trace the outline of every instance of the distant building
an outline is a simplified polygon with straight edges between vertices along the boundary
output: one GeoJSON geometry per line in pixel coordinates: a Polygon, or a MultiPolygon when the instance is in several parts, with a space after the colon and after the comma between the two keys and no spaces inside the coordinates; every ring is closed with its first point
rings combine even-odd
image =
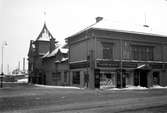
{"type": "Polygon", "coordinates": [[[121,88],[129,86],[137,86],[150,87],[156,85],[167,86],[167,51],[166,53],[167,45],[167,36],[158,35],[149,33],[135,32],[130,31],[126,30],[116,30],[109,27],[100,27],[96,25],[92,27],[77,33],[71,36],[66,39],[68,43],[69,49],[69,64],[71,81],[71,85],[82,87],[96,88],[105,87],[114,87],[121,88]]]}
{"type": "Polygon", "coordinates": [[[46,76],[43,68],[42,61],[42,57],[48,52],[52,53],[51,52],[56,49],[56,48],[55,44],[57,43],[52,35],[48,29],[47,28],[45,23],[39,35],[35,41],[31,40],[30,43],[30,45],[28,55],[28,67],[29,79],[29,83],[40,84],[46,84],[46,76]]]}

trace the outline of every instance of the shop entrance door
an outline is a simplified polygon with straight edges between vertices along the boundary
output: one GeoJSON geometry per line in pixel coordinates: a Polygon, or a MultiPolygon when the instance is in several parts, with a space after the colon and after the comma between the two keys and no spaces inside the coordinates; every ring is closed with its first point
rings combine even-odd
{"type": "Polygon", "coordinates": [[[95,88],[100,88],[100,69],[95,69],[94,74],[95,72],[95,88]]]}
{"type": "Polygon", "coordinates": [[[147,82],[147,77],[149,70],[145,70],[140,69],[136,70],[135,69],[134,78],[134,85],[137,86],[148,87],[147,82]]]}
{"type": "Polygon", "coordinates": [[[157,72],[153,72],[153,85],[160,85],[160,72],[156,71],[157,72]]]}

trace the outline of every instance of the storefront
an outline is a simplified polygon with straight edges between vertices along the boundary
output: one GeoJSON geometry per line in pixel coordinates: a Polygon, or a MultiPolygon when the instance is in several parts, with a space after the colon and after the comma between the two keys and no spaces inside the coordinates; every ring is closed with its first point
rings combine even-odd
{"type": "Polygon", "coordinates": [[[161,75],[162,72],[166,72],[165,69],[167,68],[165,68],[167,64],[159,62],[160,63],[150,62],[134,62],[122,61],[122,68],[121,66],[121,62],[119,61],[100,60],[99,60],[97,60],[97,67],[99,68],[100,76],[100,88],[113,88],[115,87],[120,88],[124,88],[130,86],[137,86],[146,87],[150,87],[154,85],[159,85],[163,84],[161,82],[163,78],[161,75]]]}

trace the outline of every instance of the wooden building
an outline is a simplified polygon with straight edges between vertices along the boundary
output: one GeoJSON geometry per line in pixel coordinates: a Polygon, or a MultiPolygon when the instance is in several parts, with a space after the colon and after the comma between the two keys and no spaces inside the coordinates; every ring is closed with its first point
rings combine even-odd
{"type": "Polygon", "coordinates": [[[51,52],[56,49],[56,48],[55,44],[57,43],[52,35],[48,29],[47,28],[45,23],[39,35],[35,41],[31,40],[30,43],[30,45],[28,55],[28,69],[29,79],[29,83],[40,84],[46,84],[46,76],[44,72],[42,62],[42,58],[48,51],[51,52]]]}
{"type": "Polygon", "coordinates": [[[131,86],[135,86],[150,87],[156,85],[167,86],[167,51],[166,53],[167,47],[167,36],[149,33],[132,31],[124,30],[111,29],[110,27],[98,27],[101,22],[96,25],[77,33],[71,36],[66,39],[68,43],[69,49],[69,65],[70,69],[71,85],[82,87],[94,88],[109,87],[114,87],[121,88],[131,86]]]}
{"type": "Polygon", "coordinates": [[[46,78],[46,84],[48,85],[52,85],[65,86],[70,85],[69,69],[68,60],[68,49],[61,47],[56,48],[54,51],[53,50],[50,54],[49,52],[45,54],[42,58],[42,64],[43,68],[46,78]]]}

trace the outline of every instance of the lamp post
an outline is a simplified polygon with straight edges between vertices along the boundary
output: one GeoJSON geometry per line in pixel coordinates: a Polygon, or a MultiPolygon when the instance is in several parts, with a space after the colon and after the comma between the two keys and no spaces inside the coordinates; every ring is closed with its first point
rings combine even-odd
{"type": "Polygon", "coordinates": [[[4,73],[3,72],[3,50],[6,45],[7,47],[7,43],[8,42],[4,41],[1,46],[2,58],[1,71],[1,85],[0,86],[2,89],[3,85],[3,77],[4,73]]]}

